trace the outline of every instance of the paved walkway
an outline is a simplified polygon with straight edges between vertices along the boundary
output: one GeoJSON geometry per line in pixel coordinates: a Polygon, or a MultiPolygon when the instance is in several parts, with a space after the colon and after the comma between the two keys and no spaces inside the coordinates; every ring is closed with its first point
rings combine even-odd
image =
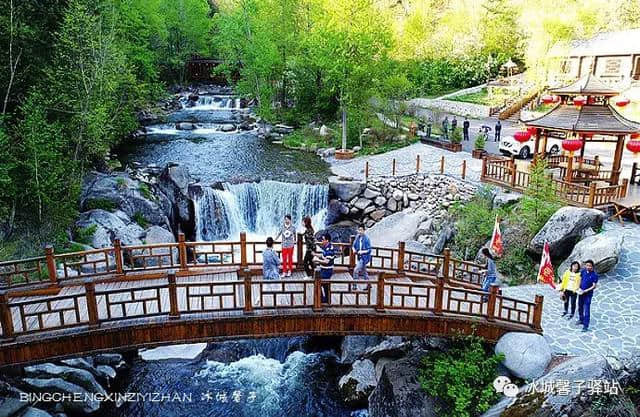
{"type": "Polygon", "coordinates": [[[420,143],[412,145],[382,154],[358,157],[348,161],[341,161],[331,158],[327,161],[331,164],[331,170],[337,175],[346,176],[364,180],[365,161],[369,161],[369,175],[392,175],[392,160],[396,158],[396,175],[408,175],[416,172],[416,157],[420,154],[420,172],[429,173],[439,173],[441,156],[445,155],[445,174],[460,178],[462,170],[462,161],[466,159],[466,179],[477,182],[480,180],[482,161],[478,159],[473,159],[468,152],[453,152],[420,143]]]}
{"type": "Polygon", "coordinates": [[[544,336],[549,342],[554,353],[576,355],[588,353],[625,357],[640,346],[640,226],[628,222],[623,226],[616,222],[606,221],[603,229],[618,231],[625,236],[623,249],[618,265],[611,271],[601,276],[592,302],[590,332],[581,333],[582,326],[575,325],[576,317],[569,321],[561,316],[563,307],[558,292],[543,284],[504,288],[503,293],[508,296],[530,298],[537,294],[545,295],[542,324],[544,336]]]}

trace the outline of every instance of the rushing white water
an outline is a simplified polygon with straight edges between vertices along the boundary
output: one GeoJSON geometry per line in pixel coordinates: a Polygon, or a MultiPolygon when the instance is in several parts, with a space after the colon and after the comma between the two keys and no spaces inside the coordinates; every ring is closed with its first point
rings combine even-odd
{"type": "Polygon", "coordinates": [[[314,227],[317,231],[324,227],[328,200],[328,187],[324,185],[296,184],[274,181],[262,181],[258,183],[224,184],[224,190],[215,190],[208,187],[204,189],[203,195],[195,199],[196,225],[196,240],[207,241],[235,238],[244,230],[254,237],[276,236],[286,214],[290,214],[295,226],[300,229],[303,216],[311,216],[314,227]]]}
{"type": "Polygon", "coordinates": [[[195,103],[191,103],[188,101],[182,101],[183,107],[193,110],[235,110],[240,109],[240,99],[232,96],[224,95],[205,95],[203,96],[199,96],[197,101],[195,103]]]}

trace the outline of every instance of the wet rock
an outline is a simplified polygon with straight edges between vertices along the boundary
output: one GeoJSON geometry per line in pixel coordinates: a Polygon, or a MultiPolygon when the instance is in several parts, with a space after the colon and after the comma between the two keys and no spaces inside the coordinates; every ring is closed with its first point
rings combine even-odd
{"type": "Polygon", "coordinates": [[[340,379],[338,386],[343,399],[346,403],[353,407],[366,406],[368,397],[375,387],[377,382],[376,377],[374,363],[367,359],[362,360],[358,360],[353,363],[351,371],[340,379]]]}
{"type": "Polygon", "coordinates": [[[236,130],[236,126],[232,124],[226,123],[228,124],[224,124],[220,127],[220,131],[225,132],[233,132],[236,130]]]}
{"type": "Polygon", "coordinates": [[[382,340],[382,338],[378,336],[344,336],[341,346],[341,363],[351,363],[362,356],[365,352],[368,349],[379,344],[382,340]]]}
{"type": "Polygon", "coordinates": [[[0,416],[3,417],[17,416],[30,405],[28,402],[22,401],[18,398],[10,398],[12,397],[4,398],[0,398],[0,416]]]}
{"type": "Polygon", "coordinates": [[[175,126],[177,130],[192,130],[196,129],[196,125],[194,123],[188,122],[180,122],[175,124],[177,125],[175,126]]]}
{"type": "Polygon", "coordinates": [[[95,365],[106,365],[114,367],[119,365],[123,360],[122,355],[118,353],[101,353],[93,356],[93,360],[95,365]]]}
{"type": "Polygon", "coordinates": [[[97,412],[100,407],[100,403],[91,397],[85,389],[75,384],[66,381],[60,378],[49,378],[45,379],[35,378],[23,378],[23,382],[34,392],[47,393],[54,393],[63,394],[61,405],[66,412],[75,413],[89,414],[97,412]],[[79,396],[80,401],[70,401],[77,399],[73,396],[79,396]]]}
{"type": "Polygon", "coordinates": [[[105,390],[95,379],[94,375],[90,372],[86,370],[67,366],[60,366],[49,363],[44,363],[25,367],[24,369],[26,376],[33,378],[60,378],[77,385],[90,392],[96,393],[105,394],[105,390]]]}
{"type": "Polygon", "coordinates": [[[399,358],[405,355],[411,346],[409,343],[399,336],[390,336],[377,345],[367,349],[363,356],[374,361],[381,357],[399,358]]]}
{"type": "Polygon", "coordinates": [[[119,217],[114,214],[101,209],[96,209],[82,213],[75,225],[81,228],[89,228],[95,225],[96,228],[91,241],[91,246],[98,248],[109,247],[113,245],[114,239],[118,238],[123,245],[129,246],[142,244],[141,238],[144,233],[143,229],[137,224],[130,221],[126,223],[119,217]]]}
{"type": "Polygon", "coordinates": [[[345,202],[349,201],[358,196],[365,188],[365,182],[355,181],[336,176],[332,176],[328,178],[329,184],[329,191],[330,195],[334,195],[339,199],[345,202]]]}
{"type": "Polygon", "coordinates": [[[20,417],[51,417],[51,414],[48,413],[38,408],[32,407],[28,407],[20,417]]]}

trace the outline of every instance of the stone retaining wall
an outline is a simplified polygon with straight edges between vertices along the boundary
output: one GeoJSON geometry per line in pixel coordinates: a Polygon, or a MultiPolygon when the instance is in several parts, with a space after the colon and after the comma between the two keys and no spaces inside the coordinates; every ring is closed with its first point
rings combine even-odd
{"type": "Polygon", "coordinates": [[[483,105],[471,103],[439,99],[433,99],[418,98],[407,101],[409,105],[423,108],[436,109],[447,113],[451,113],[463,116],[468,116],[472,118],[485,118],[490,117],[490,107],[483,105]]]}

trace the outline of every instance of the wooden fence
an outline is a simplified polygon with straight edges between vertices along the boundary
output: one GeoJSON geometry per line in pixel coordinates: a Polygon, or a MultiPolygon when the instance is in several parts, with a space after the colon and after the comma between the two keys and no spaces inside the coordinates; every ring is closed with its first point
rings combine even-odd
{"type": "MultiPolygon", "coordinates": [[[[443,155],[438,162],[432,163],[427,166],[418,153],[415,160],[415,169],[401,174],[398,173],[398,164],[396,158],[393,158],[389,167],[391,176],[402,175],[408,175],[420,173],[431,173],[445,175],[447,165],[445,156],[443,155]]],[[[459,171],[461,179],[466,179],[467,175],[467,161],[463,160],[457,167],[459,171]]],[[[370,171],[370,165],[369,161],[365,161],[364,170],[365,182],[371,176],[370,171]]]]}
{"type": "MultiPolygon", "coordinates": [[[[613,200],[627,196],[628,179],[624,179],[621,185],[601,185],[592,181],[588,186],[551,177],[552,186],[557,197],[570,205],[593,208],[607,207],[613,200]]],[[[528,172],[517,170],[514,159],[501,157],[484,157],[483,162],[481,180],[487,182],[503,186],[523,193],[529,185],[530,176],[528,172]]]]}

